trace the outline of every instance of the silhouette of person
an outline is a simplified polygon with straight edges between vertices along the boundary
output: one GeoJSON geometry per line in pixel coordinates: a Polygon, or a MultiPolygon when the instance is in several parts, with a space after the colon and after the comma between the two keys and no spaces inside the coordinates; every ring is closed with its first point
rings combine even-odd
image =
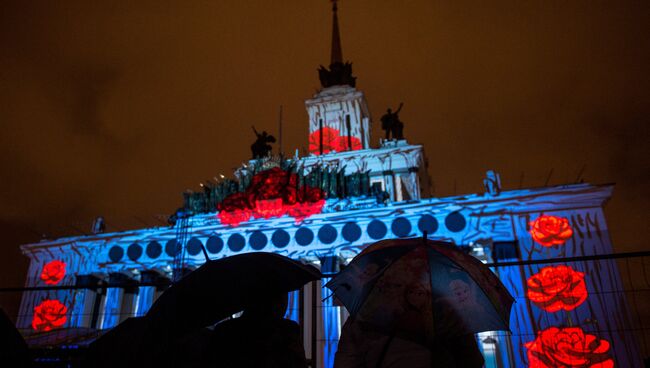
{"type": "Polygon", "coordinates": [[[396,335],[390,334],[351,316],[344,324],[335,357],[334,368],[376,368],[395,367],[428,368],[432,367],[432,351],[420,343],[396,335]]]}
{"type": "Polygon", "coordinates": [[[251,367],[278,368],[307,368],[304,350],[300,336],[299,326],[296,322],[283,318],[287,310],[288,298],[288,293],[282,293],[272,297],[256,301],[245,309],[241,317],[228,320],[215,325],[207,350],[211,366],[227,368],[251,367]]]}

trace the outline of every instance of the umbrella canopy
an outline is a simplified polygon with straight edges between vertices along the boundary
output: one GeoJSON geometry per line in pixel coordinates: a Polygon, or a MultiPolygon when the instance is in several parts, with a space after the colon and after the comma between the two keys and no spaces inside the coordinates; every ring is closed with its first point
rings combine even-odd
{"type": "Polygon", "coordinates": [[[175,334],[215,324],[263,298],[274,294],[296,290],[308,282],[320,279],[321,273],[316,268],[277,254],[260,252],[253,252],[229,257],[214,261],[209,261],[186,276],[163,293],[147,313],[147,317],[154,325],[161,324],[166,326],[165,330],[175,334]]]}
{"type": "Polygon", "coordinates": [[[479,260],[459,250],[449,243],[418,238],[381,241],[368,247],[353,259],[350,264],[326,285],[357,320],[385,331],[428,343],[446,337],[455,337],[484,331],[507,330],[511,306],[514,300],[498,278],[479,260]]]}

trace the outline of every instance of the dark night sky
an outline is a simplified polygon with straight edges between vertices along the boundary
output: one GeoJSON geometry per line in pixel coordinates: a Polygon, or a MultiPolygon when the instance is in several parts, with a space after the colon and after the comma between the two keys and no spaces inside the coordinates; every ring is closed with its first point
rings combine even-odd
{"type": "MultiPolygon", "coordinates": [[[[98,3],[83,1],[2,1],[0,9],[0,225],[3,235],[0,283],[3,287],[22,284],[27,263],[18,250],[18,244],[35,241],[42,232],[53,236],[78,234],[74,227],[87,232],[95,215],[105,215],[110,231],[160,224],[155,215],[167,215],[180,205],[182,191],[220,173],[228,174],[248,156],[253,136],[249,125],[275,133],[279,105],[284,105],[285,151],[306,147],[308,124],[303,102],[319,87],[316,67],[328,63],[331,28],[330,4],[326,0],[290,1],[130,1],[98,3]]],[[[359,86],[366,94],[374,120],[373,142],[379,141],[378,119],[387,107],[405,103],[401,115],[409,141],[425,145],[436,196],[482,191],[481,181],[487,168],[500,171],[505,189],[518,188],[523,172],[523,187],[542,186],[552,168],[551,185],[573,182],[584,164],[584,179],[591,183],[617,183],[613,199],[605,208],[617,252],[647,249],[650,178],[650,1],[537,1],[394,1],[342,0],[339,7],[344,58],[353,62],[359,86]]],[[[0,296],[11,312],[16,298],[0,296]]]]}

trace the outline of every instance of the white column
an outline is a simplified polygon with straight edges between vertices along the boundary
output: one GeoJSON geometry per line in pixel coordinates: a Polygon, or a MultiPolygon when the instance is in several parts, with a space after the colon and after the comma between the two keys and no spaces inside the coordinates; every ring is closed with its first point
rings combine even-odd
{"type": "Polygon", "coordinates": [[[106,292],[106,296],[103,302],[101,316],[98,324],[100,329],[108,329],[114,327],[119,323],[121,310],[121,305],[124,294],[124,289],[119,287],[109,287],[106,292]]]}
{"type": "Polygon", "coordinates": [[[119,316],[119,320],[118,323],[121,323],[128,318],[136,316],[135,315],[137,305],[138,289],[136,288],[130,288],[124,290],[119,316]]]}
{"type": "Polygon", "coordinates": [[[75,293],[75,297],[74,308],[71,314],[69,326],[74,327],[91,327],[92,315],[95,301],[97,297],[97,293],[93,290],[87,289],[78,289],[75,293]]]}

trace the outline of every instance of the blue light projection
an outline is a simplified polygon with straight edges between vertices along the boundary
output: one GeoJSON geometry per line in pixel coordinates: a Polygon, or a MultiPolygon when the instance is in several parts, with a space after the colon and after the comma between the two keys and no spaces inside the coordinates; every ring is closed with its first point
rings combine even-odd
{"type": "Polygon", "coordinates": [[[127,255],[130,260],[135,261],[136,261],[142,256],[143,252],[143,247],[136,243],[132,243],[127,249],[127,255]]]}
{"type": "Polygon", "coordinates": [[[192,237],[188,242],[186,246],[186,249],[189,255],[194,256],[198,255],[201,251],[202,249],[202,245],[201,241],[197,238],[196,237],[192,237]]]}
{"type": "Polygon", "coordinates": [[[108,254],[109,258],[111,261],[116,263],[121,261],[124,255],[124,251],[122,247],[118,246],[114,246],[112,247],[111,247],[108,254]]]}
{"type": "Polygon", "coordinates": [[[216,236],[210,236],[207,241],[206,244],[207,251],[212,254],[216,254],[222,251],[224,247],[224,243],[221,237],[214,235],[216,236]]]}
{"type": "Polygon", "coordinates": [[[351,222],[348,222],[343,226],[342,231],[342,235],[345,240],[351,243],[356,241],[360,239],[362,234],[361,228],[355,223],[351,222]]]}
{"type": "Polygon", "coordinates": [[[96,294],[92,291],[88,289],[80,289],[75,292],[74,299],[74,303],[73,308],[70,314],[70,320],[68,325],[71,327],[83,327],[87,325],[86,321],[90,320],[90,316],[88,312],[89,306],[94,303],[96,294]]]}
{"type": "Polygon", "coordinates": [[[439,224],[436,218],[430,215],[422,215],[418,221],[418,227],[420,231],[420,232],[424,233],[425,232],[430,235],[435,233],[438,230],[439,224]]]}
{"type": "Polygon", "coordinates": [[[306,246],[310,244],[314,239],[314,235],[311,229],[310,229],[306,227],[301,227],[296,231],[295,235],[295,239],[297,243],[301,246],[306,246]]]}
{"type": "Polygon", "coordinates": [[[263,232],[259,231],[254,231],[251,235],[249,239],[249,243],[252,249],[257,251],[261,250],[265,248],[268,242],[268,238],[267,237],[263,232]]]}
{"type": "Polygon", "coordinates": [[[229,249],[234,252],[238,252],[242,250],[245,246],[246,242],[245,238],[240,234],[236,233],[233,233],[229,238],[227,242],[229,249]]]}
{"type": "Polygon", "coordinates": [[[323,226],[318,230],[318,238],[322,243],[326,244],[330,244],[334,242],[336,240],[337,236],[337,230],[331,225],[328,224],[323,226]]]}
{"type": "MultiPolygon", "coordinates": [[[[338,345],[340,327],[340,316],[339,307],[334,306],[334,299],[331,295],[331,291],[325,287],[321,289],[323,324],[324,345],[323,348],[323,367],[334,367],[334,360],[338,345]]],[[[321,280],[321,284],[324,285],[332,279],[328,277],[326,277],[321,280]]]]}
{"type": "Polygon", "coordinates": [[[455,232],[459,232],[466,228],[466,221],[463,215],[458,212],[451,212],[445,219],[445,225],[449,231],[455,232]]]}
{"type": "Polygon", "coordinates": [[[284,318],[292,320],[300,324],[300,290],[296,290],[288,293],[288,298],[287,311],[284,318]]]}
{"type": "Polygon", "coordinates": [[[271,240],[273,244],[276,248],[284,248],[289,244],[290,240],[290,235],[285,230],[279,229],[273,233],[271,240]]]}
{"type": "Polygon", "coordinates": [[[145,253],[151,259],[155,259],[159,257],[162,253],[162,247],[159,242],[153,241],[147,245],[145,253]]]}
{"type": "Polygon", "coordinates": [[[165,246],[165,253],[170,257],[174,257],[176,253],[180,250],[180,244],[174,239],[168,240],[165,246]]]}
{"type": "Polygon", "coordinates": [[[385,237],[387,233],[387,227],[382,221],[374,219],[376,220],[373,220],[368,224],[367,229],[368,234],[372,239],[376,240],[381,239],[385,237]]]}
{"type": "Polygon", "coordinates": [[[392,221],[391,229],[393,233],[394,234],[399,237],[405,237],[409,235],[412,229],[411,224],[409,220],[403,217],[399,217],[392,221]]]}
{"type": "Polygon", "coordinates": [[[124,289],[117,287],[111,287],[107,288],[105,300],[105,304],[103,317],[101,323],[101,329],[107,329],[116,326],[119,322],[120,313],[121,305],[124,289]]]}
{"type": "Polygon", "coordinates": [[[156,289],[154,286],[140,286],[138,292],[137,301],[135,311],[135,316],[142,316],[146,314],[146,313],[152,306],[156,289]]]}

